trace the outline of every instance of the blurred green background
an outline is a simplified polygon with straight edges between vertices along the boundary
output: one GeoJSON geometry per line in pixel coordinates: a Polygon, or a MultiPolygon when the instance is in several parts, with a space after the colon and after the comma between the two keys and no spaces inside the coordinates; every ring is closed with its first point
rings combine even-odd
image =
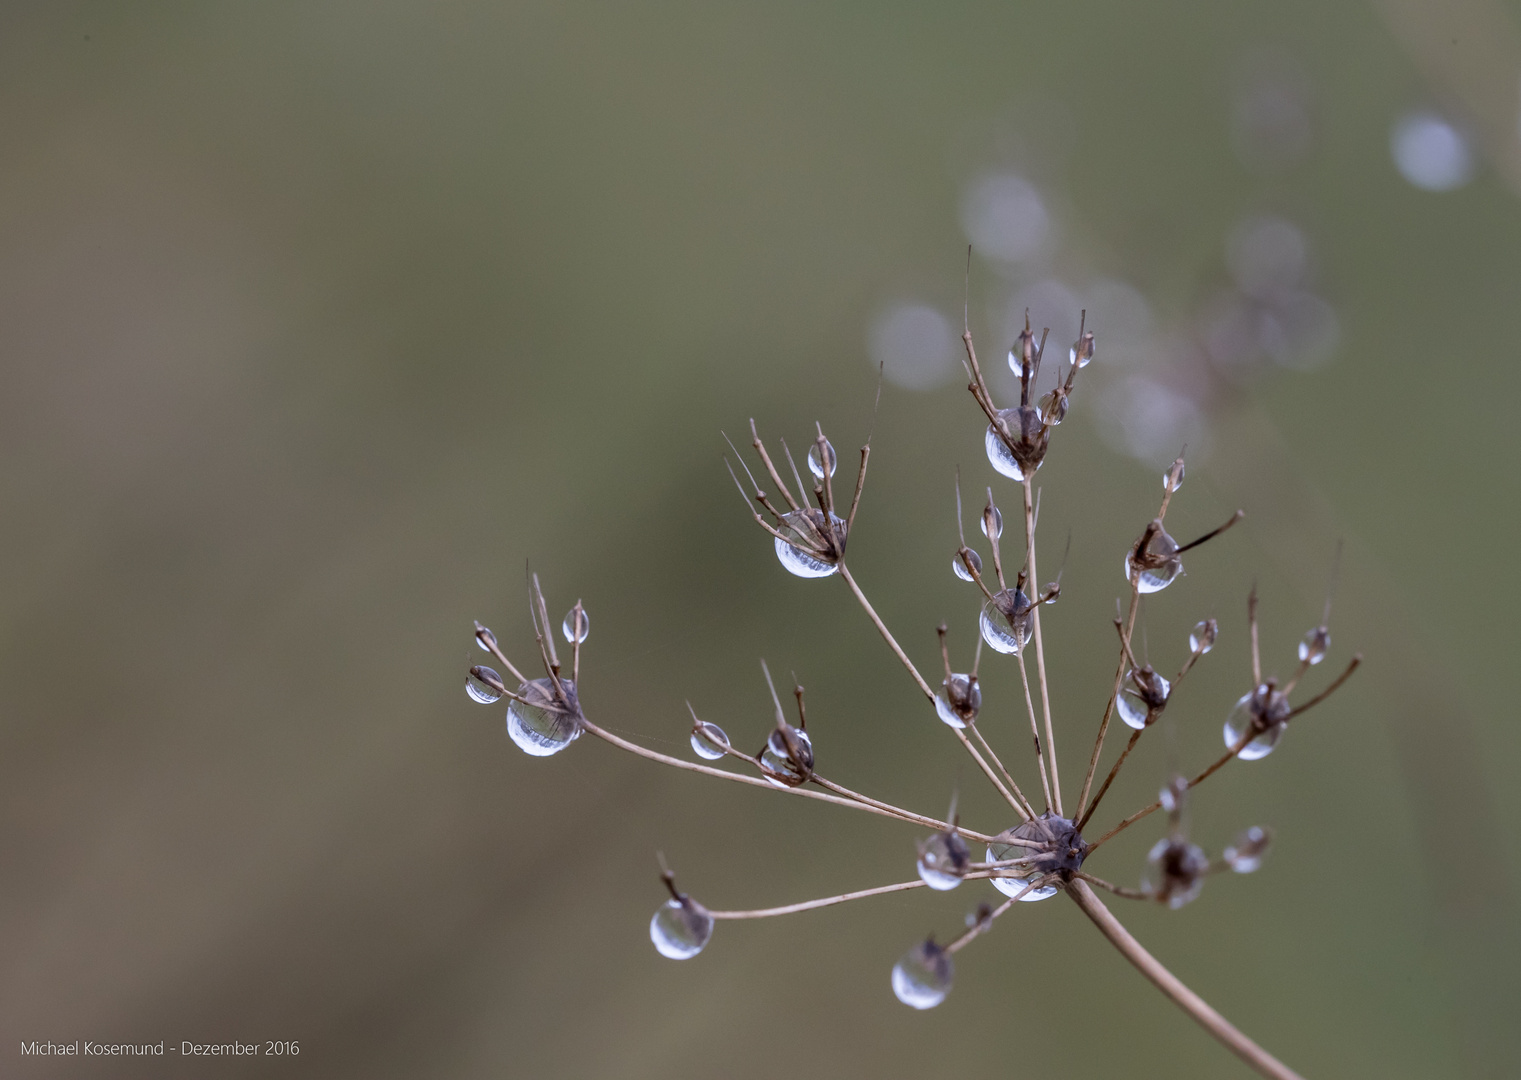
{"type": "MultiPolygon", "coordinates": [[[[1164,672],[1180,663],[1193,621],[1217,614],[1223,633],[1097,815],[1104,822],[1148,801],[1168,771],[1214,758],[1223,714],[1248,685],[1243,597],[1259,582],[1268,669],[1287,672],[1298,637],[1318,621],[1336,540],[1347,540],[1324,680],[1359,648],[1365,670],[1263,762],[1231,767],[1197,793],[1192,831],[1213,852],[1249,823],[1275,826],[1278,847],[1257,876],[1214,880],[1181,912],[1114,903],[1141,941],[1244,1029],[1308,1076],[1481,1077],[1514,1075],[1521,747],[1513,681],[1520,246],[1517,9],[1498,4],[708,4],[350,3],[7,5],[0,17],[0,841],[1,1071],[19,1076],[658,1077],[1245,1076],[1247,1071],[1141,980],[1066,900],[1020,906],[958,959],[958,985],[943,1007],[915,1014],[892,999],[890,965],[928,931],[947,939],[990,887],[914,892],[777,921],[721,924],[706,953],[682,965],[658,957],[646,937],[662,850],[687,890],[715,908],[766,906],[913,877],[913,828],[655,767],[586,737],[552,760],[528,759],[461,689],[478,617],[527,665],[524,564],[542,574],[554,618],[580,596],[592,617],[581,700],[599,723],[686,757],[686,698],[749,750],[770,723],[757,658],[805,683],[820,771],[843,783],[938,816],[959,784],[965,821],[990,832],[1010,823],[837,582],[787,576],[730,489],[720,435],[756,420],[797,447],[822,420],[850,472],[886,364],[868,491],[850,547],[854,572],[912,655],[931,671],[940,619],[964,665],[978,604],[947,567],[955,543],[952,470],[1012,507],[1016,489],[986,467],[979,416],[954,367],[967,243],[976,243],[968,307],[986,366],[997,369],[1019,310],[1067,335],[1084,305],[1099,348],[1042,473],[1046,577],[1071,531],[1063,598],[1046,623],[1069,802],[1107,693],[1122,553],[1156,509],[1160,463],[1190,441],[1190,477],[1168,520],[1181,541],[1245,507],[1246,524],[1188,558],[1189,576],[1147,606],[1144,647],[1164,672]],[[19,1040],[212,1041],[301,1040],[298,1059],[207,1062],[20,1059],[19,1040]]],[[[1032,787],[1011,665],[988,656],[983,727],[1032,787]]],[[[1093,872],[1132,885],[1162,824],[1150,820],[1094,857],[1093,872]]]]}

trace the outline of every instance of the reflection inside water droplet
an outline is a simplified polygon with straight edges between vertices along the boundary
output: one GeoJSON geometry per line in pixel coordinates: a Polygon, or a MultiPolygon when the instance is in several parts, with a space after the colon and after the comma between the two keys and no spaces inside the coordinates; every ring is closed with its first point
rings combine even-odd
{"type": "Polygon", "coordinates": [[[474,701],[481,704],[493,704],[502,697],[502,693],[488,682],[486,678],[501,682],[499,674],[492,668],[481,666],[471,670],[467,675],[466,690],[469,697],[474,701]]]}
{"type": "Polygon", "coordinates": [[[562,677],[559,681],[567,700],[557,697],[551,678],[541,678],[522,684],[515,693],[525,701],[511,701],[507,714],[507,727],[510,738],[525,752],[533,756],[550,756],[562,750],[580,735],[581,729],[576,713],[575,683],[562,677]]]}
{"type": "Polygon", "coordinates": [[[716,760],[724,756],[730,745],[729,738],[722,728],[717,725],[706,722],[699,722],[694,728],[690,737],[690,744],[697,755],[708,760],[716,760]]]}
{"type": "Polygon", "coordinates": [[[825,467],[827,463],[827,475],[831,477],[835,474],[837,467],[837,457],[832,444],[825,440],[824,445],[825,451],[821,462],[817,440],[811,445],[807,455],[808,468],[815,478],[821,480],[825,479],[825,467]]]}
{"type": "MultiPolygon", "coordinates": [[[[964,564],[959,553],[953,557],[953,572],[961,580],[970,582],[976,580],[964,564]]],[[[968,558],[976,572],[980,577],[982,569],[982,561],[975,550],[968,549],[968,558]]]]}
{"type": "Polygon", "coordinates": [[[970,853],[964,841],[959,835],[947,832],[941,832],[920,843],[917,871],[927,886],[938,891],[946,891],[957,887],[970,866],[970,853]]]}
{"type": "Polygon", "coordinates": [[[574,608],[566,615],[562,625],[562,633],[566,641],[572,643],[584,643],[589,633],[589,618],[583,608],[579,612],[579,629],[577,625],[578,613],[574,608]]]}

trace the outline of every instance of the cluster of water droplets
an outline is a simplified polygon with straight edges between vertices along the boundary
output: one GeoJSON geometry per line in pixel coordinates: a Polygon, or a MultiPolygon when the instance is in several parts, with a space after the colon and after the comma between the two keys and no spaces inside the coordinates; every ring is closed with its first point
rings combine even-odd
{"type": "Polygon", "coordinates": [[[679,960],[691,958],[701,952],[710,939],[715,921],[710,913],[698,903],[686,897],[669,899],[655,912],[650,923],[650,939],[659,953],[669,958],[679,960]]]}
{"type": "Polygon", "coordinates": [[[708,760],[716,760],[725,756],[731,744],[726,732],[716,724],[700,721],[695,724],[690,737],[690,743],[693,750],[699,757],[708,760]]]}
{"type": "Polygon", "coordinates": [[[992,649],[1005,654],[1018,654],[1028,641],[1033,630],[1033,604],[1021,589],[999,591],[992,599],[984,604],[979,623],[983,638],[992,649]]]}
{"type": "MultiPolygon", "coordinates": [[[[822,578],[836,573],[839,569],[837,561],[819,557],[816,550],[818,530],[823,524],[821,511],[801,509],[783,515],[781,531],[790,539],[773,538],[776,556],[784,568],[794,575],[804,578],[822,578]]],[[[829,526],[837,537],[844,534],[844,521],[835,514],[829,513],[829,526]]]]}
{"type": "Polygon", "coordinates": [[[958,886],[970,867],[970,852],[965,842],[956,832],[942,831],[921,842],[916,866],[918,874],[927,886],[938,891],[947,891],[958,886]]]}
{"type": "Polygon", "coordinates": [[[1256,760],[1267,756],[1276,746],[1284,730],[1284,723],[1292,709],[1287,697],[1270,682],[1260,685],[1239,699],[1224,723],[1223,735],[1226,748],[1234,748],[1250,729],[1260,733],[1245,745],[1237,755],[1241,760],[1256,760]]]}
{"type": "Polygon", "coordinates": [[[895,996],[904,1004],[919,1010],[932,1008],[944,1001],[951,988],[954,975],[954,967],[951,955],[932,941],[927,941],[906,952],[892,970],[891,982],[895,996]]]}
{"type": "Polygon", "coordinates": [[[1144,558],[1137,560],[1134,548],[1127,551],[1124,561],[1124,572],[1126,580],[1134,583],[1140,593],[1146,594],[1158,592],[1170,585],[1183,570],[1182,561],[1176,554],[1178,546],[1173,538],[1163,530],[1158,528],[1145,548],[1144,558]]]}
{"type": "Polygon", "coordinates": [[[561,677],[558,682],[569,702],[569,706],[557,697],[553,680],[546,677],[525,682],[516,690],[516,699],[510,702],[506,719],[508,734],[516,745],[529,755],[543,757],[558,753],[581,735],[581,728],[575,709],[575,687],[573,681],[561,677]]]}
{"type": "Polygon", "coordinates": [[[974,722],[982,705],[982,695],[980,683],[967,674],[952,674],[942,685],[942,690],[935,700],[936,713],[940,720],[954,728],[961,729],[974,722]]]}

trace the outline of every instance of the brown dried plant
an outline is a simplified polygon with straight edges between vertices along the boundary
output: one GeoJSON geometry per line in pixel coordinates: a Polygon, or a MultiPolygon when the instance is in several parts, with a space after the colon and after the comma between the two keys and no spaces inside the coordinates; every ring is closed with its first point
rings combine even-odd
{"type": "Polygon", "coordinates": [[[940,1004],[951,988],[954,955],[990,929],[1014,904],[1065,893],[1128,961],[1203,1027],[1263,1076],[1287,1080],[1298,1076],[1220,1015],[1138,943],[1093,890],[1177,908],[1197,897],[1205,877],[1224,870],[1249,873],[1260,865],[1271,836],[1263,827],[1248,828],[1214,861],[1188,839],[1184,805],[1193,789],[1235,759],[1254,760],[1270,753],[1288,726],[1335,691],[1359,665],[1359,655],[1320,693],[1295,707],[1288,699],[1329,648],[1327,611],[1299,646],[1297,667],[1283,684],[1262,673],[1254,586],[1247,603],[1252,681],[1225,721],[1225,753],[1191,779],[1175,775],[1157,798],[1089,842],[1083,833],[1140,738],[1158,722],[1179,684],[1215,643],[1218,623],[1208,618],[1192,628],[1188,657],[1171,681],[1135,659],[1131,642],[1144,595],[1166,588],[1182,573],[1182,555],[1226,531],[1242,517],[1240,511],[1210,533],[1181,546],[1167,533],[1164,519],[1185,475],[1181,455],[1165,473],[1159,510],[1123,557],[1129,605],[1114,621],[1118,637],[1116,670],[1076,802],[1069,814],[1063,801],[1040,612],[1060,598],[1060,579],[1038,589],[1036,546],[1039,501],[1032,482],[1066,413],[1079,374],[1094,356],[1094,335],[1084,329],[1069,350],[1052,391],[1033,401],[1046,341],[1034,337],[1027,320],[1008,357],[1021,386],[1019,405],[1000,410],[992,399],[969,332],[963,334],[970,391],[988,421],[984,444],[994,469],[1019,484],[1025,553],[1010,583],[1001,542],[1003,517],[990,488],[980,520],[991,549],[992,579],[985,578],[982,557],[961,538],[952,567],[983,594],[978,649],[970,673],[953,672],[943,624],[938,628],[943,676],[938,693],[900,646],[851,573],[845,554],[870,463],[870,438],[863,447],[847,516],[836,514],[836,453],[820,426],[806,456],[812,484],[805,486],[789,449],[781,443],[797,494],[787,483],[751,420],[751,443],[769,488],[763,488],[735,448],[749,491],[728,468],[758,526],[769,535],[781,564],[798,577],[840,577],[931,707],[1019,820],[999,833],[964,828],[953,808],[948,821],[913,812],[843,787],[819,773],[807,728],[803,686],[794,686],[797,723],[789,721],[763,661],[776,725],[754,755],[736,749],[723,729],[692,714],[691,746],[705,762],[731,758],[747,771],[733,771],[660,753],[610,733],[587,718],[576,693],[580,654],[590,624],[579,600],[560,627],[572,650],[569,677],[564,674],[537,574],[529,580],[529,609],[544,677],[530,679],[508,660],[491,631],[476,623],[476,641],[504,667],[513,682],[486,666],[471,667],[466,689],[477,702],[509,701],[507,723],[513,741],[532,756],[553,755],[585,732],[640,757],[688,771],[893,818],[932,832],[920,840],[917,878],[769,909],[712,911],[682,891],[662,862],[662,877],[670,895],[651,919],[651,939],[663,955],[682,960],[704,949],[717,921],[767,918],[918,888],[948,890],[967,880],[988,879],[1006,898],[996,907],[979,904],[961,934],[942,946],[930,938],[910,949],[892,969],[892,988],[903,1003],[920,1009],[940,1004]],[[1013,657],[1019,671],[1040,786],[1038,810],[980,730],[982,645],[1013,657]],[[1122,887],[1088,873],[1086,865],[1109,840],[1159,809],[1169,814],[1169,832],[1152,848],[1140,888],[1122,887]],[[1117,715],[1132,731],[1097,790],[1093,790],[1111,721],[1117,715]],[[973,859],[968,840],[986,847],[983,861],[973,859]],[[1033,640],[1034,680],[1025,660],[1033,640]]]}

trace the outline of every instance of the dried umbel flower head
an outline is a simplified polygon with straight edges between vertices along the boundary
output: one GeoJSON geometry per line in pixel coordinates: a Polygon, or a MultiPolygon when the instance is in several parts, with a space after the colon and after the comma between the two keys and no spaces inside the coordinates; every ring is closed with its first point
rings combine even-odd
{"type": "Polygon", "coordinates": [[[1134,939],[1095,892],[1178,907],[1197,897],[1207,876],[1224,870],[1248,873],[1260,867],[1271,833],[1258,826],[1242,831],[1214,863],[1190,837],[1188,802],[1197,786],[1232,761],[1265,757],[1289,725],[1336,690],[1357,667],[1358,657],[1317,696],[1295,707],[1290,696],[1329,649],[1329,602],[1320,623],[1298,645],[1298,666],[1286,681],[1262,673],[1254,588],[1248,601],[1252,683],[1225,720],[1225,754],[1190,779],[1174,775],[1157,798],[1090,841],[1085,832],[1135,746],[1179,695],[1190,671],[1214,646],[1220,627],[1214,618],[1199,619],[1187,636],[1187,651],[1170,679],[1136,657],[1131,645],[1143,599],[1182,577],[1182,555],[1231,528],[1241,513],[1188,544],[1178,545],[1164,525],[1185,476],[1182,456],[1164,473],[1161,506],[1124,554],[1123,592],[1114,623],[1119,642],[1113,676],[1076,800],[1067,808],[1058,755],[1053,704],[1063,704],[1047,678],[1041,611],[1060,597],[1060,579],[1037,589],[1038,497],[1031,479],[1050,451],[1053,431],[1068,412],[1078,373],[1094,358],[1094,336],[1084,325],[1050,391],[1033,403],[1047,334],[1035,335],[1027,319],[1008,356],[1021,386],[1019,405],[1000,411],[987,391],[970,332],[963,333],[970,392],[988,422],[984,442],[993,470],[1018,482],[1017,508],[1006,516],[989,487],[979,521],[990,559],[969,546],[962,523],[959,472],[956,486],[958,540],[952,568],[981,595],[963,616],[979,625],[970,668],[953,670],[947,623],[937,627],[942,679],[933,687],[873,607],[851,570],[846,552],[863,490],[871,443],[865,442],[847,516],[838,515],[833,487],[838,457],[820,425],[804,458],[812,481],[805,485],[785,441],[781,444],[797,493],[785,482],[751,421],[751,444],[770,487],[764,490],[735,448],[750,491],[728,470],[783,567],[798,577],[841,579],[924,700],[923,716],[955,738],[1016,820],[996,831],[969,829],[952,810],[945,822],[846,788],[820,774],[800,685],[794,685],[796,724],[789,720],[763,660],[773,714],[754,755],[736,750],[728,732],[689,709],[692,761],[668,755],[604,730],[585,715],[577,693],[580,652],[590,624],[579,602],[560,625],[572,649],[571,671],[563,674],[538,579],[530,578],[530,616],[546,675],[530,680],[508,661],[492,632],[476,623],[476,641],[507,670],[516,690],[491,667],[471,667],[466,688],[472,700],[489,705],[507,697],[509,735],[530,756],[557,753],[584,732],[621,750],[686,771],[908,823],[918,832],[914,875],[906,880],[767,909],[713,910],[677,889],[670,870],[661,866],[667,895],[650,920],[650,938],[661,955],[684,960],[704,950],[718,921],[770,918],[923,887],[945,892],[985,879],[1002,903],[976,903],[959,935],[942,946],[932,937],[912,946],[891,969],[890,986],[899,1000],[918,1010],[937,1006],[952,990],[955,954],[992,929],[1015,905],[1065,894],[1124,956],[1221,1042],[1264,1076],[1292,1080],[1297,1075],[1206,1005],[1134,939]],[[1135,887],[1112,884],[1088,870],[1107,842],[1160,809],[1167,811],[1168,829],[1152,848],[1135,887]],[[1022,693],[1011,700],[987,700],[978,674],[984,645],[1018,670],[1022,693]],[[1011,770],[982,730],[991,723],[996,737],[1034,748],[1033,761],[1011,770]],[[1111,720],[1117,714],[1130,735],[1096,787],[1111,720]]]}

